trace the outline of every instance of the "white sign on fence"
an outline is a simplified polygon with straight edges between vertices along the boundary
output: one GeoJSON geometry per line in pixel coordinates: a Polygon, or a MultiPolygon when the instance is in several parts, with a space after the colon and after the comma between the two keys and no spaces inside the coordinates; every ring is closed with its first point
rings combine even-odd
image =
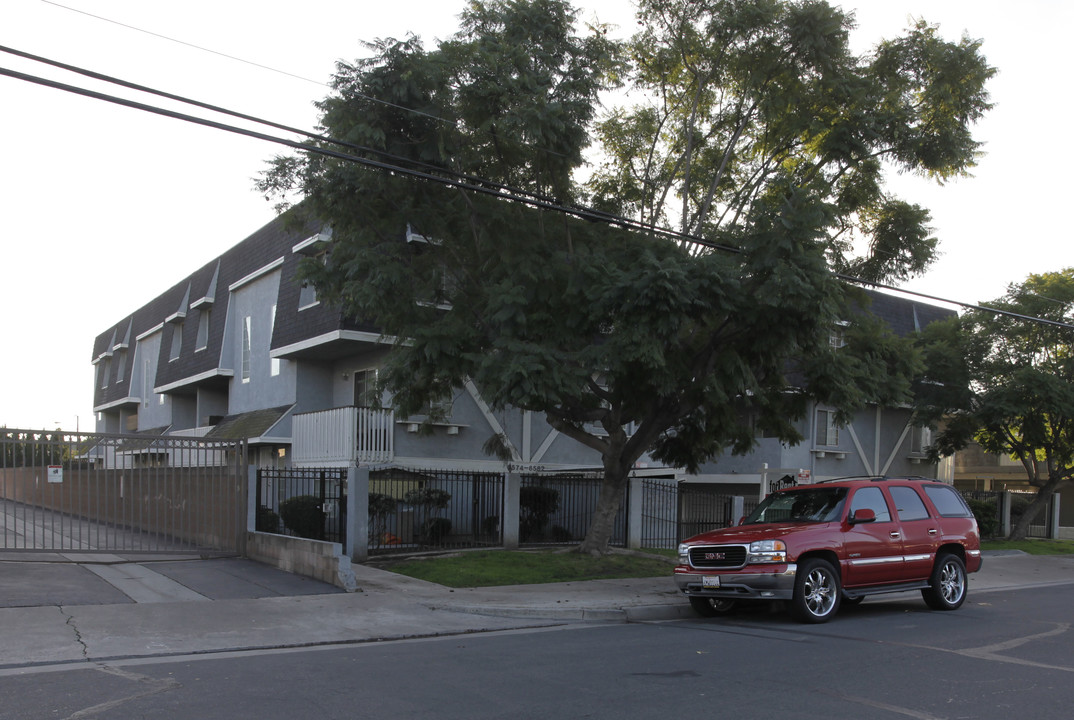
{"type": "Polygon", "coordinates": [[[47,482],[50,483],[63,483],[63,470],[61,465],[48,465],[47,482]]]}

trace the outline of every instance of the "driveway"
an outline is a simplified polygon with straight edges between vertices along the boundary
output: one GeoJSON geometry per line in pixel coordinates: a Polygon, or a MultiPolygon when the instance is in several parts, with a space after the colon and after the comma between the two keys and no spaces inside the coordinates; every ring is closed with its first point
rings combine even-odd
{"type": "Polygon", "coordinates": [[[291,574],[250,560],[234,557],[203,558],[197,555],[98,554],[37,552],[0,552],[0,607],[21,607],[180,602],[204,602],[229,599],[248,599],[341,593],[340,589],[328,584],[291,574]]]}

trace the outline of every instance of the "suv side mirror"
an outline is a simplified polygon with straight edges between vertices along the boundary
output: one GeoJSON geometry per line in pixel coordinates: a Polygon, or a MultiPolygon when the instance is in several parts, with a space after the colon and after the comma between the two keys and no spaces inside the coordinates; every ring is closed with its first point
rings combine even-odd
{"type": "Polygon", "coordinates": [[[848,521],[852,524],[875,522],[876,518],[876,514],[874,510],[869,508],[862,508],[853,512],[848,521]]]}

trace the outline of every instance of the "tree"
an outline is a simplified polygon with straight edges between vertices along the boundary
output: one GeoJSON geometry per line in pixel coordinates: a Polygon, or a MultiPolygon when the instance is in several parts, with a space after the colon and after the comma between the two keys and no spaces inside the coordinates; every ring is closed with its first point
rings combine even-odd
{"type": "Polygon", "coordinates": [[[1011,529],[1011,539],[1023,539],[1030,524],[1041,514],[1052,494],[1069,485],[1074,477],[1074,330],[1029,319],[1038,318],[1069,324],[1074,320],[1074,267],[1062,271],[1029,276],[1023,283],[1010,285],[1005,296],[943,324],[927,327],[921,339],[926,365],[926,380],[918,389],[916,403],[917,422],[939,427],[932,452],[937,455],[950,455],[975,440],[986,452],[1010,456],[1023,465],[1028,483],[1037,490],[1033,500],[1011,529]],[[986,308],[994,308],[1014,315],[995,313],[986,308]]]}
{"type": "MultiPolygon", "coordinates": [[[[987,105],[980,85],[990,73],[973,44],[946,45],[926,26],[867,65],[846,51],[847,17],[823,3],[738,2],[642,3],[644,29],[629,66],[598,27],[584,37],[573,34],[573,12],[560,0],[493,0],[468,7],[458,35],[427,52],[414,40],[377,42],[371,59],[338,67],[334,95],[320,104],[325,133],[410,162],[489,191],[507,184],[535,199],[540,209],[309,153],[277,160],[261,184],[267,192],[301,192],[301,213],[332,225],[331,255],[303,271],[326,299],[398,339],[380,376],[401,413],[414,413],[471,378],[491,405],[541,412],[555,429],[601,454],[605,480],[583,552],[605,552],[628,473],[643,453],[690,470],[723,452],[749,452],[758,428],[791,442],[801,439],[793,423],[816,397],[836,405],[843,416],[865,403],[905,399],[917,356],[860,313],[848,331],[848,348],[834,352],[828,333],[863,297],[837,280],[831,268],[895,279],[921,270],[934,253],[923,210],[889,202],[881,189],[881,156],[918,171],[949,177],[970,168],[976,147],[965,128],[987,105]],[[597,125],[606,161],[584,191],[575,181],[602,88],[621,78],[658,93],[659,105],[616,113],[597,125]],[[682,199],[679,227],[696,239],[679,243],[632,223],[666,222],[670,197],[682,199]],[[582,199],[627,219],[579,219],[559,210],[582,199]],[[862,260],[846,256],[854,230],[871,238],[873,250],[862,260]],[[693,60],[704,54],[711,73],[694,76],[693,60]],[[934,56],[948,56],[950,68],[933,68],[934,56]]],[[[500,437],[499,450],[510,458],[515,451],[500,437]]]]}

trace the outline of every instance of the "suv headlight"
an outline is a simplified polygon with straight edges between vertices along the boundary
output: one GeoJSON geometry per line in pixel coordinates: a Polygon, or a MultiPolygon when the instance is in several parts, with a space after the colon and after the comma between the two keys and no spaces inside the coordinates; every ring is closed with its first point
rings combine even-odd
{"type": "Polygon", "coordinates": [[[763,541],[756,541],[750,544],[747,563],[787,563],[786,544],[780,540],[765,540],[763,541]]]}
{"type": "Polygon", "coordinates": [[[681,564],[689,564],[689,547],[685,544],[678,544],[678,562],[681,564]]]}

